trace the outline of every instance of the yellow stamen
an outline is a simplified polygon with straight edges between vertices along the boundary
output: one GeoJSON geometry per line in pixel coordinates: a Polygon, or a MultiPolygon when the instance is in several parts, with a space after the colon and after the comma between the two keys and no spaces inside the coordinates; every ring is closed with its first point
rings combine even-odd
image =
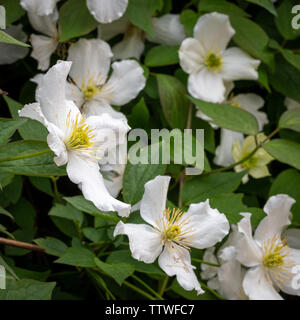
{"type": "Polygon", "coordinates": [[[221,68],[223,63],[222,58],[223,57],[216,55],[218,54],[213,53],[209,53],[206,58],[205,61],[205,65],[214,72],[219,72],[221,68]]]}

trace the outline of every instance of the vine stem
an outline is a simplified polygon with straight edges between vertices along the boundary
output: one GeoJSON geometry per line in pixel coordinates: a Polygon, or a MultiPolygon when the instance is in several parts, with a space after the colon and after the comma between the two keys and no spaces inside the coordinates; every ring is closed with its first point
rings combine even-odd
{"type": "Polygon", "coordinates": [[[127,281],[124,281],[123,284],[140,294],[145,297],[151,300],[155,300],[155,298],[141,289],[135,286],[127,281]]]}
{"type": "Polygon", "coordinates": [[[56,200],[60,203],[62,204],[63,203],[60,195],[58,189],[57,185],[57,181],[59,178],[60,177],[56,177],[52,176],[51,179],[53,183],[53,187],[56,200]]]}
{"type": "Polygon", "coordinates": [[[204,264],[209,265],[214,267],[218,267],[222,266],[220,264],[216,264],[209,262],[199,259],[195,258],[192,258],[192,261],[196,261],[195,262],[204,264]]]}
{"type": "Polygon", "coordinates": [[[169,277],[167,276],[166,275],[165,279],[164,279],[161,287],[159,293],[160,296],[164,296],[163,295],[166,289],[168,283],[169,277]]]}
{"type": "Polygon", "coordinates": [[[142,280],[140,278],[133,274],[131,277],[141,284],[147,289],[159,300],[164,300],[161,295],[156,292],[148,285],[142,280]]]}
{"type": "Polygon", "coordinates": [[[44,249],[40,247],[37,245],[27,243],[19,241],[7,239],[2,237],[0,237],[0,244],[2,244],[17,247],[34,251],[44,252],[44,249]]]}

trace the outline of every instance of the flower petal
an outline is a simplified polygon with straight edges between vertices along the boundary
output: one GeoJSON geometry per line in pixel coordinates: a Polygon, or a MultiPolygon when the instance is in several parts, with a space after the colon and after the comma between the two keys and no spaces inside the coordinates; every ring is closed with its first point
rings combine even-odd
{"type": "Polygon", "coordinates": [[[130,24],[128,18],[124,16],[119,19],[107,24],[99,24],[97,29],[98,33],[98,38],[107,41],[118,35],[126,32],[130,24]]]}
{"type": "Polygon", "coordinates": [[[117,111],[108,104],[101,100],[91,100],[85,104],[82,111],[86,116],[86,117],[95,116],[100,116],[104,114],[109,114],[112,118],[117,119],[123,119],[127,121],[127,119],[125,115],[121,112],[117,111]]]}
{"type": "Polygon", "coordinates": [[[232,165],[235,161],[232,154],[233,143],[236,141],[242,142],[244,137],[242,133],[237,132],[226,129],[221,128],[221,136],[220,145],[216,148],[215,152],[216,156],[213,160],[215,164],[219,165],[224,167],[232,165]]]}
{"type": "Polygon", "coordinates": [[[145,184],[145,191],[143,197],[141,201],[140,210],[141,217],[148,223],[157,228],[157,224],[162,217],[163,212],[166,208],[166,204],[168,189],[171,178],[168,176],[158,176],[145,184]]]}
{"type": "Polygon", "coordinates": [[[235,32],[230,23],[228,16],[226,15],[215,12],[203,15],[199,18],[194,28],[194,37],[201,42],[207,53],[211,51],[220,53],[225,50],[230,40],[235,33],[235,32]]]}
{"type": "Polygon", "coordinates": [[[268,215],[261,221],[256,230],[254,239],[262,243],[262,242],[266,240],[271,239],[275,236],[281,237],[281,233],[283,232],[283,229],[287,227],[290,223],[291,208],[295,201],[294,199],[285,194],[279,194],[269,198],[269,199],[265,205],[264,210],[268,215]]]}
{"type": "Polygon", "coordinates": [[[185,72],[190,74],[198,72],[204,67],[204,61],[205,53],[203,48],[200,42],[197,40],[193,38],[186,38],[182,43],[180,47],[179,52],[180,65],[181,67],[185,72]]]}
{"type": "Polygon", "coordinates": [[[56,10],[51,14],[42,16],[32,13],[28,12],[28,18],[32,26],[36,31],[53,38],[58,38],[57,24],[58,18],[58,11],[56,10]]]}
{"type": "Polygon", "coordinates": [[[104,0],[87,0],[87,6],[94,18],[101,23],[110,23],[115,20],[116,20],[122,16],[125,12],[128,4],[128,0],[108,0],[110,1],[104,0]]]}
{"type": "MultiPolygon", "coordinates": [[[[201,271],[200,275],[202,279],[207,280],[212,278],[216,276],[218,271],[218,267],[216,267],[206,264],[202,263],[201,266],[201,271]]],[[[203,258],[204,261],[216,264],[218,264],[218,261],[216,256],[214,252],[215,251],[215,247],[211,247],[211,248],[206,249],[204,253],[203,258]]]]}
{"type": "Polygon", "coordinates": [[[230,226],[224,214],[222,214],[216,209],[212,209],[209,204],[209,200],[204,201],[197,204],[191,204],[187,212],[183,215],[182,219],[188,222],[182,228],[182,233],[187,232],[187,236],[188,246],[197,248],[202,249],[210,247],[214,245],[221,240],[228,234],[230,226]]]}
{"type": "Polygon", "coordinates": [[[82,38],[74,44],[71,45],[69,49],[68,60],[73,62],[70,74],[73,80],[77,85],[81,89],[85,89],[90,81],[93,85],[102,85],[105,81],[110,68],[111,59],[113,55],[110,48],[109,44],[99,39],[91,39],[87,40],[82,38]]]}
{"type": "Polygon", "coordinates": [[[112,65],[113,72],[108,82],[103,86],[103,90],[95,99],[99,98],[106,99],[109,103],[113,105],[120,106],[126,104],[137,96],[141,90],[145,87],[146,80],[143,74],[144,72],[143,70],[137,62],[133,60],[124,60],[120,62],[114,62],[112,65]]]}
{"type": "Polygon", "coordinates": [[[154,38],[147,34],[147,39],[152,42],[160,44],[169,46],[173,46],[180,45],[182,41],[186,38],[184,27],[180,21],[180,15],[176,14],[166,14],[158,18],[152,18],[152,22],[154,38]]]}
{"type": "Polygon", "coordinates": [[[257,268],[252,268],[246,272],[243,282],[243,288],[246,294],[250,300],[284,300],[277,292],[270,281],[265,277],[264,270],[259,267],[255,267],[257,268]]]}
{"type": "Polygon", "coordinates": [[[121,220],[116,226],[114,233],[114,237],[121,234],[125,234],[128,236],[130,249],[133,257],[138,260],[147,263],[153,263],[162,251],[162,241],[161,234],[154,229],[148,225],[142,224],[124,224],[121,220]]]}
{"type": "Polygon", "coordinates": [[[176,276],[178,282],[185,290],[189,291],[195,289],[199,295],[200,294],[204,293],[195,274],[193,270],[194,268],[191,264],[191,259],[190,254],[188,250],[172,242],[170,243],[166,243],[165,247],[162,253],[159,257],[158,261],[159,265],[164,271],[168,276],[176,276]]]}
{"type": "Polygon", "coordinates": [[[226,50],[223,55],[223,63],[221,68],[220,73],[223,79],[228,81],[243,80],[258,80],[258,72],[256,71],[260,63],[260,61],[252,58],[247,54],[237,47],[233,47],[226,50]]]}
{"type": "Polygon", "coordinates": [[[249,169],[249,175],[256,179],[259,179],[265,177],[270,176],[270,173],[267,166],[265,165],[263,166],[256,166],[252,168],[249,169]]]}
{"type": "Polygon", "coordinates": [[[56,3],[60,0],[21,0],[20,4],[25,10],[31,13],[33,13],[37,15],[43,16],[51,14],[54,10],[56,6],[56,3]]]}
{"type": "Polygon", "coordinates": [[[292,228],[287,230],[283,233],[283,237],[288,240],[287,241],[289,247],[297,249],[300,249],[300,229],[299,229],[292,228]]]}
{"type": "Polygon", "coordinates": [[[79,109],[82,107],[85,101],[85,97],[81,90],[78,87],[78,86],[70,82],[66,81],[66,99],[69,100],[73,101],[79,109]]]}
{"type": "Polygon", "coordinates": [[[288,110],[299,109],[300,109],[300,103],[288,97],[286,97],[284,103],[288,110]]]}
{"type": "Polygon", "coordinates": [[[217,103],[222,103],[225,98],[225,88],[224,83],[219,73],[213,72],[206,68],[204,68],[198,72],[190,74],[188,81],[188,91],[194,98],[199,99],[210,102],[217,103]]]}

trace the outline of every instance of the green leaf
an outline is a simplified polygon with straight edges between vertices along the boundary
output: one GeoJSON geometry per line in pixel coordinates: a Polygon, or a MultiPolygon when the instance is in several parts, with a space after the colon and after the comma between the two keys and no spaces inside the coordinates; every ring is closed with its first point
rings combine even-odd
{"type": "Polygon", "coordinates": [[[130,0],[125,14],[132,24],[138,27],[148,33],[149,35],[154,36],[152,25],[152,15],[157,11],[161,10],[163,7],[163,0],[130,0]]]}
{"type": "Polygon", "coordinates": [[[269,193],[269,197],[278,194],[286,194],[296,200],[296,203],[293,205],[291,210],[293,214],[293,218],[292,221],[300,224],[300,174],[297,170],[293,169],[287,169],[279,174],[274,181],[270,189],[269,193]]]}
{"type": "Polygon", "coordinates": [[[294,14],[292,13],[292,9],[294,5],[298,5],[299,3],[298,1],[290,0],[284,0],[278,8],[277,11],[278,14],[275,20],[275,25],[276,23],[277,28],[283,37],[288,40],[292,40],[297,38],[300,34],[300,30],[295,30],[292,26],[292,21],[294,17],[294,14]]]}
{"type": "Polygon", "coordinates": [[[61,29],[61,35],[59,41],[61,42],[90,33],[92,31],[97,27],[98,23],[93,17],[89,11],[86,5],[86,1],[70,0],[64,3],[60,9],[59,16],[59,25],[61,29]]]}
{"type": "Polygon", "coordinates": [[[144,97],[142,97],[140,101],[132,108],[132,112],[131,113],[127,118],[128,118],[129,125],[134,128],[147,128],[149,124],[149,120],[150,116],[149,111],[145,102],[144,97]]]}
{"type": "Polygon", "coordinates": [[[264,69],[266,68],[260,67],[258,70],[258,76],[259,74],[258,81],[270,94],[271,92],[271,90],[269,84],[268,75],[266,70],[264,69]]]}
{"type": "Polygon", "coordinates": [[[2,189],[11,183],[14,177],[14,175],[10,173],[2,172],[0,170],[0,191],[2,191],[2,189]]]}
{"type": "Polygon", "coordinates": [[[272,14],[276,16],[277,14],[276,10],[273,4],[270,0],[247,0],[247,1],[258,5],[264,8],[270,12],[272,14]]]}
{"type": "Polygon", "coordinates": [[[13,221],[14,219],[14,218],[11,214],[11,213],[7,211],[7,210],[0,206],[0,215],[4,215],[12,219],[13,221]]]}
{"type": "Polygon", "coordinates": [[[50,217],[51,219],[58,229],[64,234],[71,238],[78,237],[78,229],[75,225],[74,222],[67,219],[51,216],[50,217]]]}
{"type": "Polygon", "coordinates": [[[247,13],[236,5],[227,1],[223,0],[201,0],[200,2],[199,0],[198,10],[201,12],[211,12],[215,11],[221,13],[226,14],[230,16],[249,16],[247,13]]]}
{"type": "Polygon", "coordinates": [[[107,239],[107,234],[105,228],[97,229],[89,227],[87,228],[83,228],[82,231],[85,237],[91,241],[94,242],[106,241],[104,240],[107,239]]]}
{"type": "Polygon", "coordinates": [[[230,193],[236,190],[240,184],[242,178],[245,174],[245,172],[236,173],[230,172],[225,173],[218,173],[210,175],[200,176],[194,178],[185,182],[182,189],[182,200],[185,206],[193,203],[197,203],[209,199],[222,193],[230,193]]]}
{"type": "Polygon", "coordinates": [[[34,240],[35,243],[44,249],[47,254],[60,257],[65,253],[68,248],[66,244],[60,240],[56,238],[51,237],[47,237],[45,238],[39,238],[34,240]]]}
{"type": "Polygon", "coordinates": [[[156,46],[150,49],[146,55],[145,60],[145,65],[149,67],[153,67],[166,66],[176,64],[179,62],[179,58],[178,54],[179,46],[175,46],[169,47],[171,46],[159,45],[161,46],[156,46]]]}
{"type": "Polygon", "coordinates": [[[281,162],[285,163],[300,170],[300,144],[297,143],[292,141],[281,139],[274,139],[264,144],[263,147],[266,151],[276,159],[281,162]]]}
{"type": "Polygon", "coordinates": [[[58,217],[63,218],[74,221],[77,225],[81,226],[83,222],[84,218],[84,215],[78,210],[72,206],[68,204],[67,205],[55,204],[55,206],[50,210],[49,215],[58,217]]]}
{"type": "Polygon", "coordinates": [[[97,258],[95,258],[95,262],[98,268],[110,276],[121,286],[124,281],[130,276],[134,273],[135,269],[130,265],[125,263],[117,263],[113,264],[105,263],[100,260],[97,258]]]}
{"type": "Polygon", "coordinates": [[[37,176],[55,176],[53,175],[61,176],[66,175],[65,167],[57,167],[53,160],[54,154],[48,147],[47,143],[40,141],[19,141],[17,142],[10,143],[0,148],[0,170],[11,173],[20,175],[37,176]]]}
{"type": "Polygon", "coordinates": [[[1,145],[5,144],[14,133],[16,129],[26,122],[28,120],[24,118],[22,119],[13,120],[13,119],[0,118],[0,130],[1,134],[0,139],[0,145],[1,145]]]}
{"type": "MultiPolygon", "coordinates": [[[[47,129],[40,123],[37,121],[31,119],[25,118],[28,121],[18,128],[18,130],[22,138],[26,140],[33,140],[46,141],[46,140],[48,133],[47,129]]],[[[23,105],[14,100],[7,96],[3,96],[3,97],[7,104],[11,114],[14,119],[24,119],[19,117],[18,112],[18,110],[22,109],[23,105]]]]}
{"type": "MultiPolygon", "coordinates": [[[[33,238],[36,231],[33,227],[30,227],[26,229],[19,229],[15,231],[12,233],[15,239],[22,242],[32,243],[33,238]]],[[[17,247],[10,246],[6,246],[5,249],[5,254],[11,256],[23,256],[31,252],[30,250],[17,247]]]]}
{"type": "Polygon", "coordinates": [[[4,31],[0,30],[0,43],[3,42],[1,43],[6,43],[10,44],[17,45],[25,47],[29,47],[31,46],[18,40],[12,37],[6,33],[4,31]]]}
{"type": "Polygon", "coordinates": [[[97,209],[91,201],[87,200],[82,196],[75,196],[73,197],[64,197],[64,199],[77,209],[81,211],[89,214],[96,217],[101,217],[104,219],[116,222],[120,221],[115,212],[104,212],[97,209]]]}
{"type": "Polygon", "coordinates": [[[193,37],[193,30],[196,23],[200,15],[192,10],[189,9],[181,11],[180,20],[184,27],[186,33],[188,37],[193,37]]]}
{"type": "MultiPolygon", "coordinates": [[[[13,176],[13,180],[0,192],[0,204],[4,207],[6,207],[10,204],[15,204],[19,199],[22,193],[22,186],[23,182],[21,177],[19,176],[13,176]]],[[[1,170],[0,173],[1,175],[1,170]]]]}
{"type": "Polygon", "coordinates": [[[229,129],[251,135],[258,133],[258,124],[256,119],[253,115],[248,112],[244,110],[230,105],[224,104],[216,104],[207,102],[200,100],[195,99],[189,96],[188,98],[206,115],[213,119],[213,123],[223,128],[229,129]]]}
{"type": "Polygon", "coordinates": [[[15,223],[22,229],[33,229],[35,224],[36,212],[34,208],[29,201],[22,197],[18,202],[13,205],[11,205],[9,209],[14,216],[15,220],[15,223]]]}
{"type": "Polygon", "coordinates": [[[32,176],[34,177],[29,177],[29,179],[33,186],[38,189],[38,190],[43,192],[47,194],[52,197],[54,197],[54,193],[53,193],[50,180],[48,178],[36,177],[32,176]]]}
{"type": "Polygon", "coordinates": [[[43,282],[46,282],[51,272],[50,270],[44,271],[45,272],[40,272],[28,270],[14,266],[13,268],[17,276],[21,279],[30,279],[43,282]]]}
{"type": "Polygon", "coordinates": [[[0,290],[0,300],[51,300],[52,293],[56,283],[54,282],[45,283],[34,280],[28,279],[17,280],[17,281],[11,279],[7,279],[6,290],[0,290]]]}
{"type": "Polygon", "coordinates": [[[160,100],[162,107],[164,115],[169,125],[173,128],[177,128],[182,129],[186,128],[188,114],[190,103],[186,96],[186,90],[184,85],[176,78],[172,76],[163,74],[157,74],[156,77],[157,77],[160,100]]]}
{"type": "Polygon", "coordinates": [[[93,252],[85,248],[81,247],[70,247],[72,248],[68,248],[65,252],[59,259],[55,261],[57,263],[75,266],[80,267],[84,267],[89,268],[96,267],[96,265],[94,261],[95,256],[93,252]]]}
{"type": "Polygon", "coordinates": [[[300,109],[295,109],[293,110],[289,110],[285,112],[284,112],[279,121],[279,128],[284,128],[291,129],[295,131],[300,132],[300,109]]]}
{"type": "Polygon", "coordinates": [[[19,19],[25,14],[25,10],[21,7],[20,2],[20,0],[1,0],[1,6],[2,4],[5,8],[6,14],[6,25],[8,26],[19,19]]]}

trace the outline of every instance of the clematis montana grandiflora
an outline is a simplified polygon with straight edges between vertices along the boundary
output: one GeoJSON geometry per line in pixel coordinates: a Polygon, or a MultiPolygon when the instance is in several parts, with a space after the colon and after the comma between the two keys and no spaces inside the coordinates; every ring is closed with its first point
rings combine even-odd
{"type": "Polygon", "coordinates": [[[68,99],[73,100],[80,109],[87,115],[98,115],[106,112],[117,118],[124,118],[123,114],[114,110],[110,105],[121,106],[134,99],[145,86],[146,79],[143,74],[143,70],[137,62],[133,60],[125,60],[111,64],[112,53],[109,45],[101,39],[93,39],[89,40],[81,39],[78,42],[70,46],[68,60],[73,61],[70,73],[71,83],[68,83],[67,90],[67,95],[68,99]],[[108,80],[108,73],[110,69],[110,64],[112,67],[112,73],[108,80]]]}
{"type": "MultiPolygon", "coordinates": [[[[79,185],[85,198],[92,201],[98,209],[105,211],[116,211],[122,216],[127,216],[130,211],[130,205],[121,202],[111,196],[107,190],[100,172],[98,162],[107,150],[107,146],[106,139],[110,139],[109,134],[119,135],[123,136],[129,129],[127,122],[122,119],[113,119],[109,114],[103,114],[100,116],[85,117],[72,101],[66,99],[65,94],[66,79],[71,67],[72,62],[60,62],[50,68],[45,75],[41,77],[36,94],[37,103],[25,105],[23,109],[18,112],[20,116],[34,119],[45,125],[49,132],[47,139],[48,144],[50,148],[56,155],[54,159],[55,163],[59,166],[66,164],[67,173],[71,181],[79,185]]],[[[110,145],[112,149],[116,145],[110,145]]]]}
{"type": "MultiPolygon", "coordinates": [[[[269,198],[263,210],[268,214],[260,223],[256,229],[253,238],[250,219],[251,213],[243,213],[244,218],[238,223],[238,230],[240,234],[236,247],[237,251],[237,259],[245,266],[249,268],[246,273],[243,282],[243,288],[248,297],[253,300],[281,300],[282,298],[278,291],[280,290],[286,293],[300,296],[300,288],[294,285],[294,279],[297,274],[293,268],[300,265],[300,250],[296,249],[290,247],[287,241],[282,235],[283,231],[291,224],[290,218],[291,214],[290,210],[295,200],[284,194],[279,194],[269,198]]],[[[300,240],[298,237],[298,248],[300,244],[300,240]]]]}
{"type": "Polygon", "coordinates": [[[46,16],[51,14],[55,11],[56,3],[61,0],[21,0],[20,5],[28,12],[41,16],[46,16]]]}
{"type": "Polygon", "coordinates": [[[228,16],[214,12],[201,16],[198,20],[194,28],[194,38],[187,38],[182,43],[179,52],[180,64],[183,70],[189,74],[188,83],[188,91],[195,98],[216,103],[224,102],[226,90],[225,85],[226,81],[244,80],[256,80],[258,77],[257,69],[261,61],[254,59],[237,47],[226,48],[228,44],[235,32],[230,23],[228,16]]]}
{"type": "Polygon", "coordinates": [[[212,246],[223,239],[229,231],[229,224],[224,214],[219,213],[219,211],[210,207],[208,200],[197,204],[191,204],[187,212],[177,209],[166,208],[167,195],[170,177],[164,176],[159,176],[145,184],[145,192],[141,201],[140,208],[141,217],[149,224],[125,224],[120,221],[117,225],[115,229],[114,235],[125,234],[128,236],[130,249],[133,257],[138,260],[148,263],[152,263],[158,258],[159,266],[165,271],[168,276],[176,275],[178,283],[186,290],[190,290],[195,289],[199,294],[203,292],[194,272],[195,267],[191,265],[190,247],[201,249],[207,248],[212,246]]]}

